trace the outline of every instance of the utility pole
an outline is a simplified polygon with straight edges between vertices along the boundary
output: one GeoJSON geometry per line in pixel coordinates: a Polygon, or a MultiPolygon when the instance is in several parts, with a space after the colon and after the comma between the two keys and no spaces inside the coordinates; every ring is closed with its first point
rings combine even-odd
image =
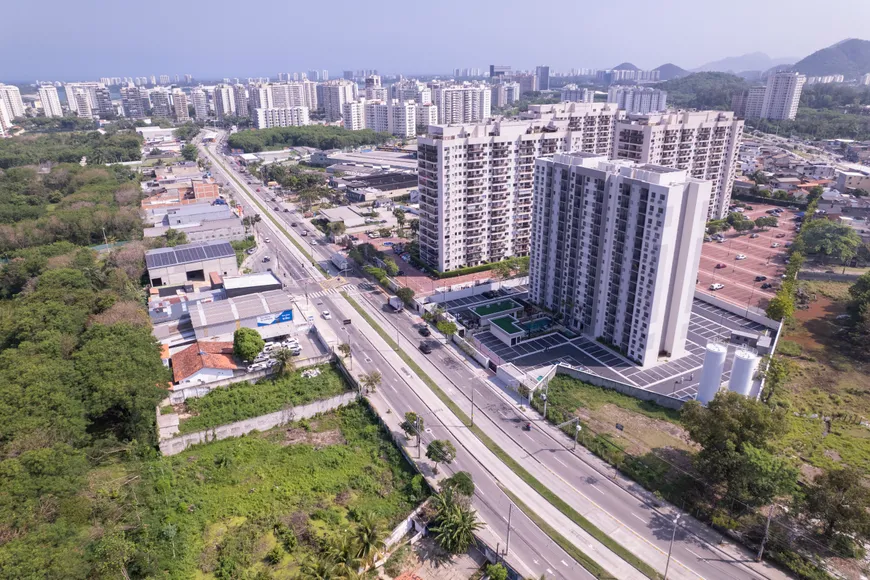
{"type": "Polygon", "coordinates": [[[475,426],[474,425],[474,400],[475,388],[473,384],[472,386],[471,403],[471,427],[475,426]]]}
{"type": "Polygon", "coordinates": [[[512,504],[510,502],[509,507],[508,525],[507,529],[506,546],[505,555],[509,554],[509,548],[511,532],[512,507],[512,504]]]}
{"type": "Polygon", "coordinates": [[[761,562],[764,550],[768,537],[770,524],[771,522],[773,513],[776,506],[774,503],[770,508],[766,522],[763,536],[759,550],[756,559],[757,562],[761,562]]]}
{"type": "Polygon", "coordinates": [[[679,519],[681,518],[679,513],[673,521],[674,526],[673,527],[672,537],[670,541],[665,572],[664,573],[664,580],[667,580],[670,561],[671,557],[672,549],[674,542],[679,519]]]}
{"type": "Polygon", "coordinates": [[[422,458],[421,457],[421,440],[419,426],[419,414],[415,419],[415,430],[417,437],[417,445],[418,459],[422,458]]]}

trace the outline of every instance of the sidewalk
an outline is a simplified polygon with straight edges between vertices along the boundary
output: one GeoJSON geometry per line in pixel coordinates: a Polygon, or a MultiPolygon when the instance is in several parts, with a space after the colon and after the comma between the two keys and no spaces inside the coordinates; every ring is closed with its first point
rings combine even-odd
{"type": "MultiPolygon", "coordinates": [[[[642,580],[646,577],[577,525],[524,482],[486,447],[441,401],[414,373],[408,373],[405,378],[429,409],[441,409],[437,415],[455,440],[471,454],[490,475],[523,500],[536,514],[544,519],[579,549],[593,558],[607,571],[619,578],[642,580]]],[[[373,332],[368,338],[382,354],[394,369],[402,369],[406,364],[379,335],[373,332]]],[[[365,328],[369,325],[354,308],[345,302],[347,311],[342,316],[349,317],[358,328],[365,328]]],[[[382,416],[399,415],[398,409],[382,416]]],[[[513,453],[514,457],[521,455],[522,451],[513,453]]]]}

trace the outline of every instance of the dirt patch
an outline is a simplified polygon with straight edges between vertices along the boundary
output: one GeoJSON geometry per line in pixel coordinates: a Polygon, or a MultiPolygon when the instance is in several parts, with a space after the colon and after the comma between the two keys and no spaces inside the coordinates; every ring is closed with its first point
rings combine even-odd
{"type": "Polygon", "coordinates": [[[806,309],[799,309],[795,311],[794,317],[800,327],[788,331],[786,335],[787,339],[797,343],[806,350],[817,353],[826,349],[830,345],[832,340],[836,340],[836,336],[842,329],[842,325],[837,323],[836,317],[845,313],[845,303],[841,301],[835,301],[823,295],[814,294],[815,300],[811,300],[806,309]]]}
{"type": "Polygon", "coordinates": [[[319,432],[314,432],[308,431],[302,428],[289,428],[284,431],[284,435],[280,442],[281,445],[301,444],[306,444],[311,445],[318,449],[328,446],[347,444],[339,429],[330,430],[319,432]]]}
{"type": "Polygon", "coordinates": [[[687,432],[681,427],[673,423],[647,417],[621,408],[611,404],[606,404],[593,411],[585,408],[579,408],[576,413],[582,419],[595,431],[601,433],[605,432],[610,434],[624,446],[628,452],[634,455],[644,455],[653,449],[670,448],[688,451],[695,451],[699,449],[691,440],[687,432]],[[623,426],[622,432],[616,428],[617,422],[623,426]]]}
{"type": "Polygon", "coordinates": [[[839,453],[834,450],[828,449],[823,452],[824,456],[834,461],[839,462],[841,461],[841,457],[839,453]]]}

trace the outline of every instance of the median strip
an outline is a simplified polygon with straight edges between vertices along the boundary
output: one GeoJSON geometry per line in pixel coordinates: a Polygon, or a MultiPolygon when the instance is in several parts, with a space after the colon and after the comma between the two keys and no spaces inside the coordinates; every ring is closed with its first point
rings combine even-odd
{"type": "MultiPolygon", "coordinates": [[[[255,195],[249,195],[252,201],[261,211],[297,248],[310,262],[314,266],[326,277],[331,277],[328,273],[300,243],[283,227],[257,199],[255,195]]],[[[238,180],[233,172],[218,161],[216,157],[206,148],[206,150],[215,163],[219,164],[227,175],[238,185],[241,191],[245,191],[243,184],[238,180]]]]}
{"type": "MultiPolygon", "coordinates": [[[[476,425],[469,428],[489,450],[493,453],[519,477],[567,517],[604,545],[647,577],[658,580],[661,576],[657,571],[607,535],[551,491],[511,457],[476,425]]],[[[379,335],[421,379],[456,416],[467,426],[470,422],[469,418],[460,408],[422,369],[381,327],[361,306],[344,291],[340,293],[379,335]]],[[[557,533],[527,507],[511,495],[512,500],[564,550],[571,555],[591,573],[598,575],[594,570],[585,565],[590,559],[573,544],[557,533]],[[584,558],[575,557],[576,553],[583,554],[584,558]]],[[[608,575],[598,577],[613,577],[608,575]]]]}

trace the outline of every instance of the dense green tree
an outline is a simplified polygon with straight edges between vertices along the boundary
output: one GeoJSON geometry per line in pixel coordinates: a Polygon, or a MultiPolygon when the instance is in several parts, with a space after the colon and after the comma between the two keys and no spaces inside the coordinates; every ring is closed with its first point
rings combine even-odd
{"type": "Polygon", "coordinates": [[[376,370],[374,370],[367,374],[360,375],[359,380],[361,386],[365,389],[366,393],[374,393],[380,385],[382,380],[382,376],[380,372],[376,370]]]}
{"type": "Polygon", "coordinates": [[[758,506],[765,505],[779,497],[791,495],[797,484],[798,470],[790,460],[765,449],[756,448],[751,443],[745,443],[743,450],[736,472],[732,474],[729,483],[728,491],[732,498],[738,499],[749,505],[758,506]]]}
{"type": "Polygon", "coordinates": [[[445,320],[437,321],[436,327],[440,332],[449,338],[456,334],[457,330],[457,326],[454,322],[445,320]]]}
{"type": "Polygon", "coordinates": [[[488,564],[486,567],[486,576],[491,580],[508,580],[508,572],[506,568],[500,563],[494,564],[488,564]]]}
{"type": "Polygon", "coordinates": [[[389,258],[386,258],[383,260],[384,264],[384,269],[387,274],[391,277],[393,277],[397,275],[399,271],[399,267],[393,259],[389,258]]]}
{"type": "Polygon", "coordinates": [[[441,482],[441,489],[443,490],[449,488],[456,494],[470,498],[474,495],[475,485],[471,476],[467,471],[460,471],[455,473],[441,482]]]}
{"type": "Polygon", "coordinates": [[[354,147],[371,144],[379,144],[393,139],[391,135],[384,133],[378,133],[368,129],[353,131],[339,127],[318,125],[312,125],[301,127],[289,127],[250,131],[240,131],[229,136],[228,141],[230,147],[242,149],[247,153],[253,153],[277,146],[287,146],[291,147],[302,146],[313,147],[326,150],[330,149],[354,147]]]}
{"type": "Polygon", "coordinates": [[[769,444],[787,430],[784,408],[773,409],[762,403],[733,392],[719,392],[706,408],[696,401],[687,402],[682,411],[683,423],[692,439],[703,448],[695,457],[695,466],[710,485],[723,485],[731,497],[743,496],[750,489],[745,482],[746,474],[755,469],[761,472],[765,469],[776,473],[776,468],[765,464],[765,457],[760,457],[753,450],[770,451],[769,444]]]}
{"type": "Polygon", "coordinates": [[[186,144],[181,149],[181,155],[185,161],[196,161],[198,157],[198,150],[196,146],[192,144],[186,144]]]}
{"type": "Polygon", "coordinates": [[[807,489],[805,508],[809,517],[820,522],[824,536],[831,538],[836,534],[855,534],[863,538],[870,537],[870,492],[864,483],[864,475],[856,469],[846,467],[831,470],[816,476],[812,485],[807,489]]]}
{"type": "Polygon", "coordinates": [[[424,422],[423,418],[413,411],[409,411],[405,413],[403,422],[400,425],[400,427],[408,437],[419,435],[424,429],[424,422]]]}
{"type": "Polygon", "coordinates": [[[166,247],[173,247],[178,245],[187,244],[187,234],[183,231],[174,229],[170,227],[165,231],[163,235],[166,247]]]}
{"type": "Polygon", "coordinates": [[[762,216],[754,220],[755,226],[759,228],[765,229],[773,227],[777,227],[778,223],[777,218],[772,216],[762,216]]]}
{"type": "Polygon", "coordinates": [[[794,313],[795,308],[794,299],[790,291],[781,289],[769,302],[765,312],[768,317],[774,320],[782,320],[791,317],[794,313]]]}
{"type": "Polygon", "coordinates": [[[411,288],[406,287],[402,287],[396,291],[396,295],[402,300],[405,305],[409,306],[413,305],[413,302],[415,294],[411,288]]]}
{"type": "Polygon", "coordinates": [[[252,361],[264,348],[265,342],[258,332],[254,329],[242,327],[235,331],[233,345],[234,354],[244,361],[252,361]]]}
{"type": "Polygon", "coordinates": [[[184,141],[190,142],[200,131],[201,127],[195,123],[191,122],[175,128],[174,132],[176,137],[184,141]]]}
{"type": "Polygon", "coordinates": [[[858,248],[861,244],[861,239],[851,226],[825,219],[816,219],[808,222],[802,230],[801,237],[806,247],[806,251],[811,254],[821,255],[823,259],[832,258],[840,262],[844,262],[855,256],[858,248]]]}
{"type": "Polygon", "coordinates": [[[435,524],[430,526],[430,531],[435,539],[443,549],[452,554],[464,553],[474,541],[474,533],[483,526],[478,520],[476,512],[469,507],[463,502],[457,502],[451,491],[436,495],[433,499],[436,506],[435,524]]]}
{"type": "Polygon", "coordinates": [[[703,109],[715,109],[728,110],[731,106],[731,100],[734,95],[750,87],[749,83],[743,78],[731,74],[719,72],[699,72],[687,76],[659,83],[655,86],[668,92],[668,103],[676,107],[703,109]]]}
{"type": "Polygon", "coordinates": [[[434,440],[429,443],[426,452],[426,457],[434,462],[434,470],[437,474],[438,468],[438,463],[449,464],[456,458],[456,450],[453,444],[448,440],[434,440]]]}
{"type": "Polygon", "coordinates": [[[272,354],[272,358],[278,363],[276,370],[278,374],[288,374],[295,371],[295,356],[289,349],[283,348],[272,354]]]}
{"type": "Polygon", "coordinates": [[[355,557],[359,559],[363,564],[367,568],[371,567],[377,559],[380,554],[386,549],[385,540],[387,533],[381,524],[372,513],[367,512],[360,519],[355,530],[354,538],[356,546],[355,557]]]}

